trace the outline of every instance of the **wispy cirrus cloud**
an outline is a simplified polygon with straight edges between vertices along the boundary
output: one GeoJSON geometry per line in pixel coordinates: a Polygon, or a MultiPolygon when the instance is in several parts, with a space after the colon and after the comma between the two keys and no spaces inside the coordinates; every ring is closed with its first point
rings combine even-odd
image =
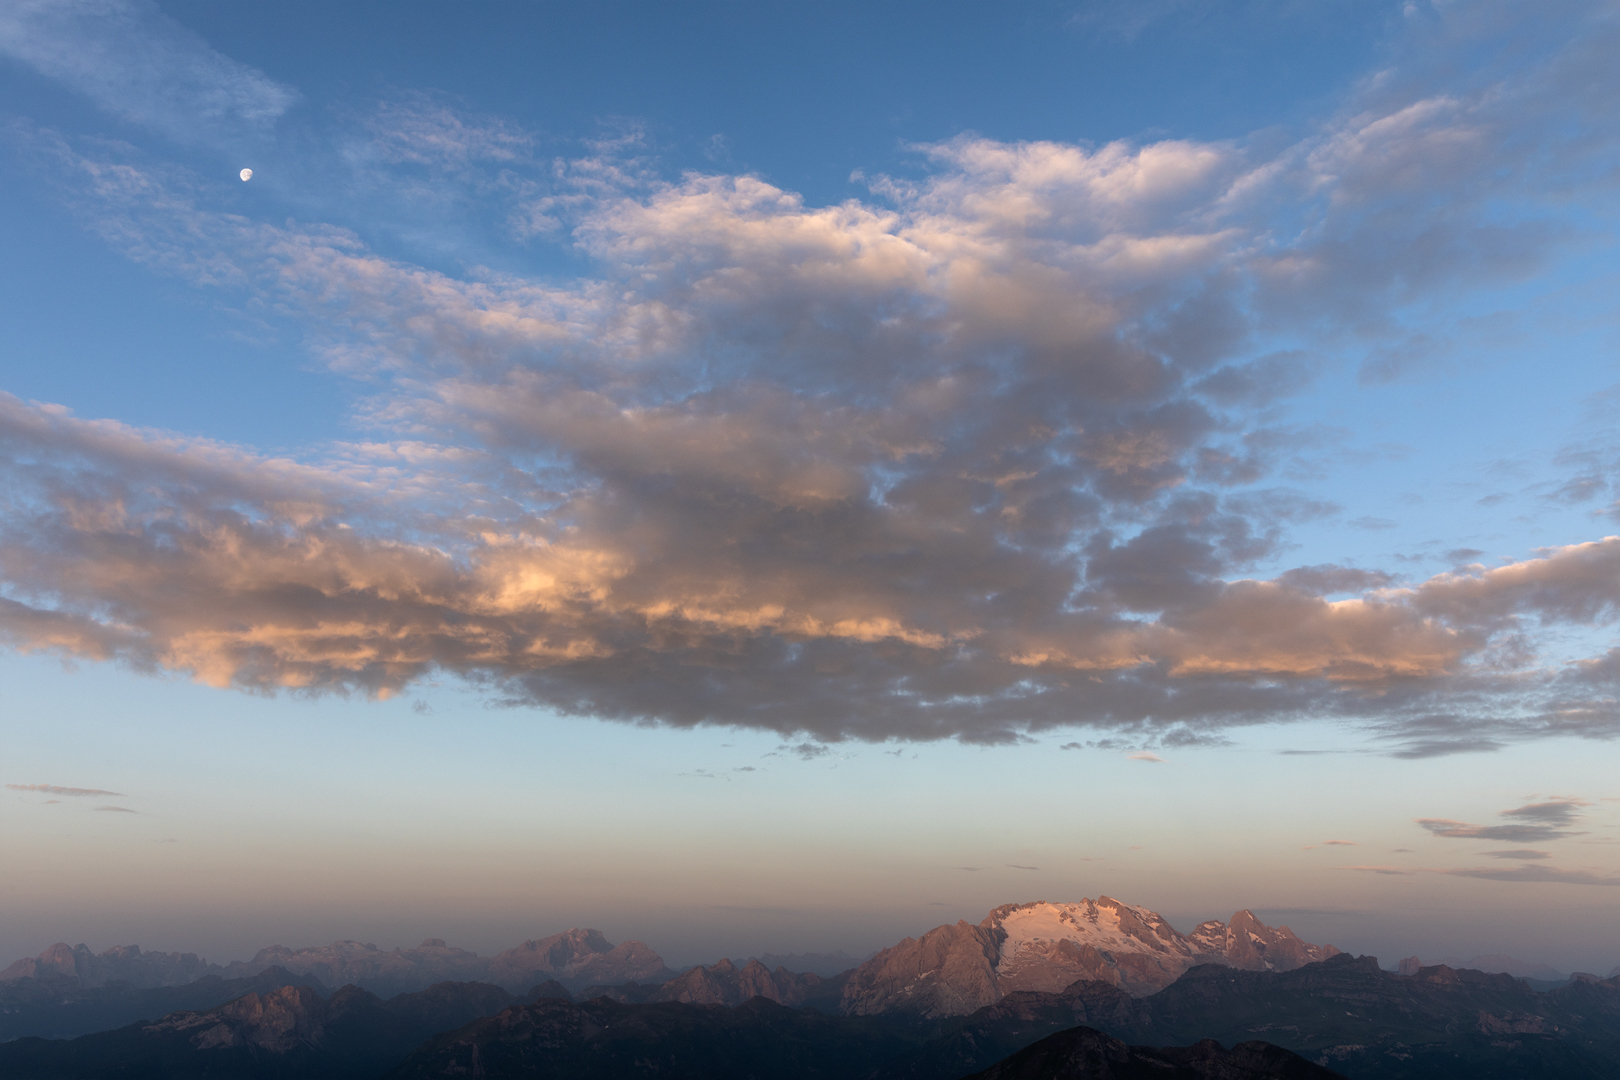
{"type": "MultiPolygon", "coordinates": [[[[1454,86],[1433,85],[1417,62],[1367,86],[1325,125],[1280,148],[1267,140],[1119,142],[1097,147],[965,137],[922,147],[920,179],[872,178],[868,198],[820,207],[751,175],[657,176],[626,140],[556,164],[544,191],[514,186],[512,212],[545,214],[592,265],[590,276],[560,283],[493,274],[459,278],[378,254],[339,228],[263,224],[218,211],[181,175],[38,132],[34,150],[93,228],[146,265],[298,314],[328,362],[377,386],[360,417],[385,434],[378,442],[320,448],[295,461],[0,397],[0,457],[15,476],[0,523],[0,632],[12,645],[183,672],[217,687],[392,695],[433,671],[465,675],[505,702],[631,722],[740,725],[783,733],[785,753],[816,757],[839,739],[954,739],[997,744],[1072,725],[1114,732],[1106,749],[1210,744],[1225,727],[1314,716],[1370,729],[1406,757],[1489,749],[1544,735],[1620,736],[1607,699],[1620,677],[1612,657],[1554,670],[1492,650],[1550,625],[1611,623],[1620,611],[1620,537],[1554,547],[1502,567],[1466,565],[1414,582],[1348,566],[1312,565],[1265,577],[1294,527],[1339,511],[1277,481],[1279,468],[1322,445],[1319,435],[1277,421],[1276,401],[1318,370],[1310,349],[1273,349],[1275,337],[1383,340],[1390,311],[1530,271],[1559,241],[1542,190],[1577,199],[1594,162],[1620,158],[1620,137],[1606,99],[1613,26],[1454,86]]],[[[423,98],[371,131],[368,154],[443,174],[529,152],[518,129],[423,98]]],[[[1510,819],[1524,834],[1475,838],[1535,842],[1548,822],[1510,819]]]]}
{"type": "Polygon", "coordinates": [[[108,112],[150,126],[183,143],[209,138],[236,141],[262,132],[297,102],[299,94],[254,68],[219,53],[194,32],[179,25],[147,0],[11,0],[0,11],[0,51],[77,91],[108,112]]]}
{"type": "Polygon", "coordinates": [[[107,796],[122,797],[122,793],[100,789],[71,787],[41,784],[6,784],[6,789],[27,792],[36,792],[60,796],[78,797],[91,796],[107,796]]]}
{"type": "Polygon", "coordinates": [[[1340,869],[1393,876],[1428,874],[1503,882],[1544,883],[1597,886],[1620,886],[1620,873],[1586,870],[1569,870],[1540,865],[1523,865],[1507,867],[1441,868],[1406,868],[1370,865],[1340,867],[1340,869]]]}

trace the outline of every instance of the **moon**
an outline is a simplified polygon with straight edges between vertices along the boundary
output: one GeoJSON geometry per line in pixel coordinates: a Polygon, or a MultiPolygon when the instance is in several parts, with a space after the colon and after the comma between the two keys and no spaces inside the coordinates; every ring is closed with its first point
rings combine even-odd
{"type": "Polygon", "coordinates": [[[243,168],[239,174],[241,180],[245,182],[251,179],[253,172],[251,168],[243,168]]]}

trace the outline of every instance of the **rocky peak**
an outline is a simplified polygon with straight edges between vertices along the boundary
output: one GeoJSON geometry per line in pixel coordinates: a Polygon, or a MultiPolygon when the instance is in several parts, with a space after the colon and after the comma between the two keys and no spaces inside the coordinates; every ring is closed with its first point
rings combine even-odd
{"type": "Polygon", "coordinates": [[[1181,935],[1159,913],[1106,896],[1072,902],[1037,901],[1002,905],[992,910],[978,926],[941,927],[878,954],[852,972],[844,990],[844,1010],[859,1013],[904,1009],[930,1016],[955,1015],[990,1004],[1015,991],[1058,992],[1078,980],[1102,981],[1138,996],[1161,990],[1194,965],[1212,963],[1257,970],[1289,970],[1335,955],[1339,950],[1304,943],[1285,927],[1270,928],[1247,910],[1235,914],[1230,925],[1214,920],[1200,924],[1190,935],[1181,935]]]}
{"type": "Polygon", "coordinates": [[[85,988],[101,987],[112,981],[125,981],[141,989],[184,984],[220,969],[191,953],[160,953],[144,952],[136,945],[111,948],[98,955],[83,943],[73,947],[59,941],[36,957],[17,961],[0,973],[0,981],[53,976],[72,979],[85,988]]]}

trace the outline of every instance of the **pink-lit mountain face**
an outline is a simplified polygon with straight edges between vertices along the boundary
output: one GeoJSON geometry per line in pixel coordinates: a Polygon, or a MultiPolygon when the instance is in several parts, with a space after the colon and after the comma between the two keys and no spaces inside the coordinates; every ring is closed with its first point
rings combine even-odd
{"type": "Polygon", "coordinates": [[[997,907],[977,927],[964,922],[943,926],[884,950],[854,971],[843,989],[843,1010],[858,1015],[903,1009],[931,1016],[964,1015],[1019,990],[1055,992],[1082,978],[1108,983],[1140,997],[1161,990],[1194,965],[1214,963],[1249,970],[1288,971],[1338,954],[1336,947],[1307,944],[1285,927],[1268,927],[1247,910],[1237,912],[1228,925],[1212,919],[1183,936],[1157,913],[1104,896],[1072,903],[1034,902],[997,907]]]}

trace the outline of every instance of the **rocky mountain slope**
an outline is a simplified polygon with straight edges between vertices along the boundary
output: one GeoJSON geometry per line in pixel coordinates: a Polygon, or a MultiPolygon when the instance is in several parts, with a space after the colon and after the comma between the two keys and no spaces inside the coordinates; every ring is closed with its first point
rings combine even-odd
{"type": "Polygon", "coordinates": [[[185,1010],[205,1010],[251,993],[266,993],[296,981],[297,977],[283,969],[273,967],[250,978],[226,980],[212,973],[186,985],[139,988],[123,982],[85,988],[70,976],[52,975],[20,978],[0,983],[0,1042],[26,1036],[62,1039],[103,1031],[185,1010]]]}
{"type": "Polygon", "coordinates": [[[843,991],[842,1010],[861,1015],[903,1009],[934,1017],[966,1014],[1020,990],[1057,991],[1079,979],[1105,982],[1137,995],[1159,991],[1196,964],[1219,963],[1247,970],[1289,971],[1337,954],[1335,947],[1306,944],[1285,927],[1269,928],[1246,910],[1235,913],[1230,924],[1209,920],[1183,936],[1154,911],[1105,897],[1073,903],[1033,902],[996,907],[979,925],[942,926],[879,953],[850,974],[843,991]]]}
{"type": "Polygon", "coordinates": [[[790,1007],[813,1006],[827,1012],[836,1012],[840,1009],[843,977],[826,978],[812,973],[793,973],[782,967],[771,970],[757,960],[751,960],[740,968],[727,958],[712,965],[695,967],[659,985],[590,986],[580,993],[581,999],[604,997],[622,1003],[682,1002],[692,1004],[714,1004],[735,1007],[757,997],[790,1007]]]}
{"type": "Polygon", "coordinates": [[[498,954],[489,960],[484,980],[513,989],[529,986],[548,977],[571,989],[581,989],[589,985],[623,981],[662,982],[674,975],[656,952],[640,941],[626,941],[614,946],[598,930],[573,928],[565,933],[527,942],[498,954]]]}

